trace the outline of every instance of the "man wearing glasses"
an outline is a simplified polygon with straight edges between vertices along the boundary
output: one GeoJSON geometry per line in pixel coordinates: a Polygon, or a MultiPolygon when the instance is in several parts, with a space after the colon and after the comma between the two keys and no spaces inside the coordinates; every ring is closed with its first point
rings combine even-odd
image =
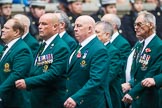
{"type": "Polygon", "coordinates": [[[126,94],[123,98],[122,101],[127,102],[125,103],[130,103],[132,104],[132,108],[159,108],[158,104],[159,100],[158,88],[154,87],[149,88],[145,88],[145,87],[141,85],[141,81],[146,78],[151,77],[152,77],[155,75],[159,74],[160,70],[161,63],[162,59],[162,50],[161,52],[162,46],[162,42],[158,36],[157,36],[155,31],[156,27],[156,20],[154,15],[148,12],[144,11],[143,11],[139,13],[134,25],[135,26],[136,36],[143,38],[143,41],[141,46],[138,51],[137,50],[133,57],[133,62],[130,73],[131,74],[131,78],[122,89],[125,89],[126,94]],[[127,88],[126,86],[127,84],[127,88]]]}

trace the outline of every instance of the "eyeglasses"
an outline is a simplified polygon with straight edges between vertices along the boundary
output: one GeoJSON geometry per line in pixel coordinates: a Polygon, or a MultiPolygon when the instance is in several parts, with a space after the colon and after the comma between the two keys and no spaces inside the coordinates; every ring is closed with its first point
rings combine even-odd
{"type": "Polygon", "coordinates": [[[138,22],[139,23],[134,23],[134,28],[136,26],[141,27],[145,25],[146,25],[146,23],[138,22]]]}

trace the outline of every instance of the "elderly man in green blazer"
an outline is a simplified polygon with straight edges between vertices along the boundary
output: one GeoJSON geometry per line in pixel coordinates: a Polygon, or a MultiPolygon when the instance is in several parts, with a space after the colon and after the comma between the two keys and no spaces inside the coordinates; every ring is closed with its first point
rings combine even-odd
{"type": "Polygon", "coordinates": [[[108,65],[109,67],[107,79],[108,79],[107,85],[109,86],[110,95],[113,107],[114,108],[122,108],[122,104],[121,100],[123,95],[121,90],[120,81],[120,70],[121,72],[120,68],[121,64],[120,66],[120,53],[118,49],[111,44],[110,40],[113,33],[113,29],[112,24],[108,23],[110,22],[99,21],[101,22],[97,22],[95,27],[95,31],[100,41],[101,40],[103,42],[107,49],[109,56],[110,60],[109,61],[109,65],[108,65]]]}
{"type": "Polygon", "coordinates": [[[125,74],[124,67],[125,67],[128,56],[131,49],[131,47],[129,43],[118,31],[121,25],[121,23],[120,19],[117,15],[113,14],[106,14],[102,17],[101,21],[103,21],[110,22],[113,26],[114,32],[110,41],[120,52],[121,64],[121,68],[120,66],[121,70],[121,74],[120,75],[121,79],[121,83],[125,82],[125,74]]]}
{"type": "Polygon", "coordinates": [[[4,24],[4,28],[2,30],[2,34],[1,38],[5,43],[6,45],[3,47],[5,48],[2,52],[2,54],[0,60],[0,96],[2,99],[2,103],[3,101],[4,108],[30,108],[30,102],[27,97],[28,97],[27,92],[26,90],[18,90],[15,86],[15,81],[22,78],[26,78],[27,77],[29,73],[31,68],[31,64],[33,63],[33,58],[32,53],[30,49],[26,43],[21,39],[21,37],[24,31],[23,25],[16,19],[10,19],[4,24]]]}
{"type": "Polygon", "coordinates": [[[31,74],[31,77],[24,79],[23,79],[16,81],[16,86],[21,89],[26,88],[31,90],[31,100],[32,108],[64,108],[63,104],[65,100],[66,88],[66,77],[65,73],[67,65],[67,62],[70,50],[67,44],[59,37],[58,32],[59,21],[57,17],[54,13],[47,13],[42,16],[41,17],[39,21],[39,33],[41,37],[44,41],[45,45],[41,45],[40,49],[35,60],[34,66],[31,71],[30,76],[31,74]]]}
{"type": "Polygon", "coordinates": [[[148,12],[144,11],[143,11],[139,13],[137,18],[135,22],[135,28],[136,34],[137,36],[141,36],[144,40],[143,42],[144,44],[143,45],[138,52],[134,57],[133,61],[135,61],[134,64],[131,74],[132,77],[128,84],[129,84],[130,87],[128,88],[130,89],[127,94],[123,97],[123,101],[128,103],[132,103],[132,108],[159,108],[158,105],[159,99],[158,88],[154,87],[149,88],[145,88],[145,87],[141,85],[141,81],[146,78],[155,76],[156,75],[160,73],[160,69],[162,58],[162,50],[161,52],[162,46],[162,42],[160,38],[155,34],[155,23],[156,21],[155,16],[148,12]]]}
{"type": "Polygon", "coordinates": [[[15,18],[19,20],[24,26],[24,35],[23,33],[22,38],[30,48],[33,54],[34,59],[35,58],[39,48],[39,44],[37,40],[29,33],[30,19],[26,16],[22,14],[16,14],[16,16],[15,14],[13,18],[15,18]]]}
{"type": "Polygon", "coordinates": [[[108,94],[108,88],[106,84],[107,77],[108,59],[107,49],[105,47],[98,39],[95,34],[95,22],[93,18],[89,16],[85,15],[78,17],[75,22],[75,26],[74,30],[76,39],[79,41],[80,45],[71,55],[69,59],[69,62],[67,72],[67,93],[66,95],[67,99],[64,104],[65,108],[107,108],[108,106],[107,102],[108,94]]]}
{"type": "Polygon", "coordinates": [[[59,34],[61,38],[65,41],[70,48],[71,52],[73,52],[77,46],[77,43],[75,39],[67,33],[67,30],[70,29],[70,24],[71,24],[69,19],[67,15],[65,14],[67,13],[62,12],[64,11],[58,10],[54,12],[56,14],[59,19],[59,34]]]}

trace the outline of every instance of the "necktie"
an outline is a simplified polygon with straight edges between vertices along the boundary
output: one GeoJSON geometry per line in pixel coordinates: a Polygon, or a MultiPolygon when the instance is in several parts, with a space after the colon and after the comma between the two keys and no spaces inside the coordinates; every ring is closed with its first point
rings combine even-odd
{"type": "Polygon", "coordinates": [[[144,41],[141,43],[140,43],[137,49],[137,52],[136,63],[139,61],[140,56],[141,56],[144,45],[144,41]]]}
{"type": "Polygon", "coordinates": [[[0,54],[0,60],[3,55],[5,51],[8,47],[6,44],[3,48],[2,52],[0,54]]]}
{"type": "Polygon", "coordinates": [[[44,49],[46,44],[44,41],[43,43],[41,43],[37,56],[40,56],[44,49]]]}
{"type": "Polygon", "coordinates": [[[135,49],[134,55],[133,56],[133,60],[132,64],[131,71],[135,69],[141,55],[144,45],[144,40],[142,43],[138,43],[135,49]]]}

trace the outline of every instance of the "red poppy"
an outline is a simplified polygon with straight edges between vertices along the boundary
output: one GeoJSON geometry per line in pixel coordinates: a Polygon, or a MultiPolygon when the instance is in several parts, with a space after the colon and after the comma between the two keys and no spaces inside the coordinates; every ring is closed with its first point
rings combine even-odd
{"type": "Polygon", "coordinates": [[[151,49],[150,48],[146,48],[145,51],[146,53],[151,52],[151,49]]]}

